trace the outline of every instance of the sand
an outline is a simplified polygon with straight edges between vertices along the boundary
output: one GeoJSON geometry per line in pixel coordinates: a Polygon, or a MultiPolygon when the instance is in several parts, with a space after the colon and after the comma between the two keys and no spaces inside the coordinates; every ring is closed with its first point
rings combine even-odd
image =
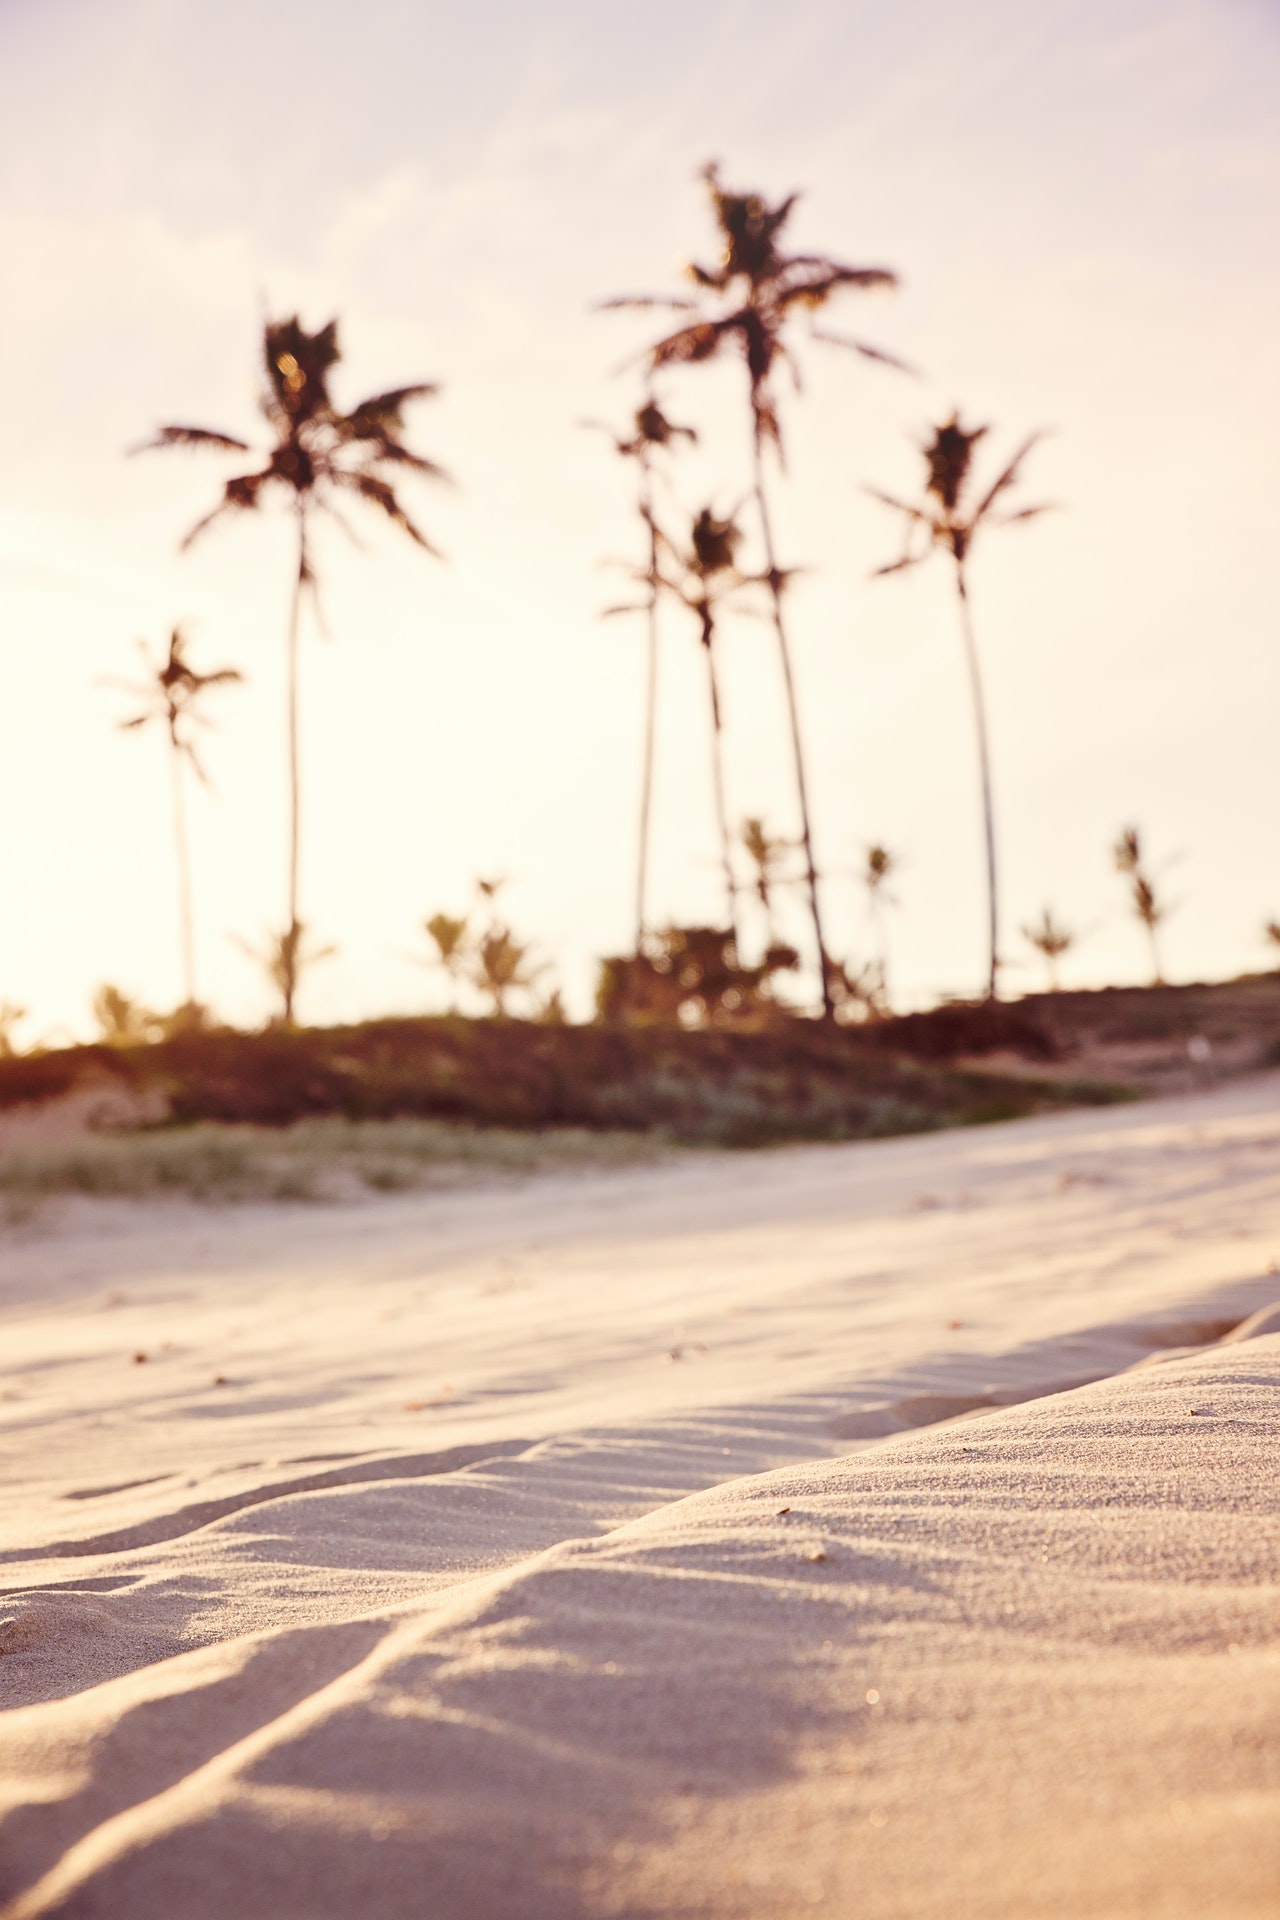
{"type": "Polygon", "coordinates": [[[0,1534],[0,1912],[149,1920],[678,1916],[1272,1916],[1280,1907],[1280,1320],[1264,1310],[1280,1296],[1280,1078],[1270,1076],[1187,1099],[894,1142],[774,1151],[313,1209],[84,1204],[0,1239],[0,1463],[6,1490],[0,1534]]]}

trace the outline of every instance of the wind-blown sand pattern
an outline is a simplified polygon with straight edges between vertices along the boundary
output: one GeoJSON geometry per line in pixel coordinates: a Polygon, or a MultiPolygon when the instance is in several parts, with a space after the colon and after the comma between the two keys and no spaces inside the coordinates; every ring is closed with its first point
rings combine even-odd
{"type": "Polygon", "coordinates": [[[3,1238],[3,1455],[0,1888],[10,1916],[577,1920],[577,1916],[1159,1916],[1274,1915],[1280,1883],[1280,1312],[1280,1083],[1274,1075],[1189,1101],[1066,1115],[965,1134],[739,1156],[325,1209],[70,1208],[59,1225],[3,1238]]]}

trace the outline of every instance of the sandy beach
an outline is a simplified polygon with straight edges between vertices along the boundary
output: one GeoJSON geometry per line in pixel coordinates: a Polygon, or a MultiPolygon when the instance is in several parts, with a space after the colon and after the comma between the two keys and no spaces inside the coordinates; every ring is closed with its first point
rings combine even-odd
{"type": "Polygon", "coordinates": [[[721,1155],[314,1207],[68,1202],[50,1217],[0,1230],[0,1439],[6,1495],[0,1532],[0,1892],[6,1917],[572,1919],[582,1916],[1142,1916],[1271,1916],[1280,1900],[1280,1468],[1280,1295],[1280,1075],[1181,1098],[893,1141],[721,1155]]]}

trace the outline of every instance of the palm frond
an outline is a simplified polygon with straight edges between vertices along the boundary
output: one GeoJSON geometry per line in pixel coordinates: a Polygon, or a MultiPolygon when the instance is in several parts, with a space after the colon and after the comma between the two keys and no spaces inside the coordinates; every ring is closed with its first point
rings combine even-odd
{"type": "Polygon", "coordinates": [[[1015,482],[1021,464],[1035,444],[1045,436],[1045,430],[1041,429],[1031,434],[1023,444],[1003,471],[993,483],[972,514],[970,523],[973,528],[982,520],[1000,494],[1015,482]]]}
{"type": "Polygon", "coordinates": [[[346,424],[356,431],[356,437],[363,437],[362,429],[366,426],[376,432],[403,426],[402,412],[405,405],[415,399],[434,397],[440,390],[437,382],[420,382],[387,391],[362,400],[346,417],[346,424]]]}
{"type": "Polygon", "coordinates": [[[200,535],[225,511],[254,510],[259,506],[259,495],[268,481],[277,477],[269,467],[258,472],[234,477],[225,483],[223,499],[189,530],[180,543],[180,550],[186,551],[200,535]]]}
{"type": "Polygon", "coordinates": [[[387,483],[364,471],[335,470],[333,477],[335,484],[348,487],[378,509],[403,530],[422,548],[437,558],[443,558],[442,554],[420,530],[401,506],[393,490],[387,483]]]}
{"type": "Polygon", "coordinates": [[[1037,517],[1044,513],[1057,510],[1056,503],[1043,503],[1028,507],[998,518],[997,524],[1004,525],[1010,525],[1037,517]]]}
{"type": "Polygon", "coordinates": [[[926,526],[933,535],[939,531],[939,526],[932,516],[923,510],[886,493],[880,489],[865,483],[861,489],[864,493],[904,515],[913,521],[926,526]]]}
{"type": "Polygon", "coordinates": [[[923,554],[907,554],[896,561],[884,565],[872,570],[871,578],[877,578],[893,574],[910,568],[921,563],[927,556],[923,554]]]}
{"type": "Polygon", "coordinates": [[[852,337],[822,329],[812,328],[809,336],[814,340],[848,349],[866,358],[915,378],[921,378],[920,370],[912,364],[884,350],[852,337]]]}
{"type": "Polygon", "coordinates": [[[668,365],[700,363],[713,357],[741,322],[737,314],[722,319],[698,321],[668,336],[651,347],[645,356],[653,369],[668,365]]]}
{"type": "Polygon", "coordinates": [[[214,430],[179,424],[172,424],[159,427],[155,437],[130,449],[130,453],[180,446],[200,446],[232,451],[248,451],[248,443],[237,437],[214,430]]]}
{"type": "Polygon", "coordinates": [[[694,311],[698,303],[691,299],[679,296],[619,296],[595,303],[593,311],[629,310],[652,310],[656,308],[672,311],[694,311]]]}

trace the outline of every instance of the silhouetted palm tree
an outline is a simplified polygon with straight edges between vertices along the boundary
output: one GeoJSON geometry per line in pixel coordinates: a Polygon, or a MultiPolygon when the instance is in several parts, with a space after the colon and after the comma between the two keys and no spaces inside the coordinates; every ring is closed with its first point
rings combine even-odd
{"type": "MultiPolygon", "coordinates": [[[[722,188],[715,164],[704,169],[721,243],[720,263],[709,269],[693,263],[688,271],[700,290],[700,299],[664,298],[624,299],[607,302],[610,307],[664,307],[697,315],[648,349],[649,368],[706,362],[726,351],[741,352],[748,376],[754,484],[764,550],[765,567],[786,692],[810,904],[826,1018],[834,1015],[834,1000],[827,974],[828,955],[823,935],[806,771],[784,604],[788,574],[778,564],[765,481],[764,448],[770,442],[781,458],[782,438],[773,379],[779,359],[791,360],[784,336],[797,311],[817,312],[841,289],[893,286],[897,276],[887,269],[846,266],[820,255],[786,255],[779,249],[782,232],[798,197],[795,193],[773,208],[757,193],[734,193],[722,188]],[[708,313],[706,296],[718,296],[719,306],[708,313]]],[[[892,357],[859,341],[846,341],[856,352],[894,364],[892,357]]]]}
{"type": "Polygon", "coordinates": [[[672,424],[650,395],[634,415],[634,432],[622,439],[607,429],[620,456],[636,462],[638,473],[637,507],[649,539],[649,566],[643,578],[647,591],[642,607],[646,617],[646,688],[636,894],[636,953],[641,950],[647,923],[647,892],[655,750],[658,672],[659,583],[658,574],[658,529],[655,516],[653,459],[656,452],[669,447],[679,436],[696,443],[697,435],[693,428],[672,424]]]}
{"type": "Polygon", "coordinates": [[[933,440],[922,449],[928,469],[924,499],[916,506],[869,487],[867,492],[907,517],[907,549],[900,559],[875,571],[884,576],[918,565],[937,548],[951,555],[960,609],[961,629],[974,708],[981,776],[987,865],[989,949],[988,999],[997,997],[998,945],[998,897],[992,785],[986,713],[969,597],[967,565],[978,529],[988,524],[1008,524],[1028,520],[1048,509],[1037,505],[1009,514],[994,514],[996,504],[1017,479],[1023,460],[1042,435],[1038,432],[1029,437],[997,478],[975,502],[971,496],[973,449],[989,428],[964,429],[956,415],[934,430],[933,440]],[[923,536],[923,545],[916,546],[916,535],[923,536]]]}
{"type": "Polygon", "coordinates": [[[1264,923],[1263,931],[1265,939],[1276,948],[1280,950],[1280,920],[1270,919],[1264,923]]]}
{"type": "Polygon", "coordinates": [[[879,989],[883,1010],[888,1011],[888,930],[885,908],[897,903],[887,888],[887,883],[899,865],[898,857],[880,843],[871,843],[866,848],[862,879],[866,889],[878,946],[879,989]]]}
{"type": "Polygon", "coordinates": [[[1122,830],[1112,849],[1115,870],[1129,880],[1132,909],[1145,930],[1150,944],[1153,967],[1153,984],[1159,986],[1164,984],[1157,930],[1172,909],[1158,897],[1154,877],[1145,866],[1139,829],[1132,826],[1122,830]]]}
{"type": "Polygon", "coordinates": [[[180,938],[186,1008],[197,1009],[194,919],[183,771],[184,760],[205,785],[209,780],[195,748],[193,728],[212,724],[200,710],[201,699],[212,688],[241,682],[243,676],[235,669],[226,668],[206,674],[197,673],[186,658],[187,639],[179,625],[170,634],[167,658],[157,666],[145,642],[138,643],[149,675],[142,685],[119,682],[147,703],[138,714],[120,723],[122,730],[140,729],[154,720],[162,720],[168,733],[174,833],[179,887],[180,938]]]}
{"type": "Polygon", "coordinates": [[[741,831],[741,841],[755,869],[754,890],[765,915],[767,945],[771,949],[777,945],[777,930],[774,911],[774,890],[781,883],[788,854],[793,850],[794,843],[784,837],[769,835],[761,817],[749,817],[744,820],[741,831]]]}
{"type": "Polygon", "coordinates": [[[723,723],[715,648],[717,616],[722,602],[737,588],[747,584],[735,561],[742,536],[734,514],[720,518],[708,507],[703,507],[691,523],[687,546],[679,546],[664,534],[659,534],[658,584],[681,600],[695,614],[707,665],[712,727],[712,774],[728,907],[728,923],[737,938],[737,884],[734,872],[723,768],[723,723]]]}
{"type": "MultiPolygon", "coordinates": [[[[278,978],[286,998],[284,1019],[291,1020],[301,950],[298,911],[299,832],[298,641],[303,596],[316,591],[310,539],[314,517],[322,511],[337,515],[336,498],[348,493],[376,508],[427,551],[439,557],[435,548],[403,509],[387,474],[411,473],[443,480],[443,469],[403,445],[403,409],[409,401],[434,395],[435,384],[418,383],[371,396],[348,413],[339,412],[328,391],[331,371],[340,358],[336,320],[309,334],[297,318],[266,323],[263,334],[264,385],[259,404],[274,437],[263,465],[226,481],[222,500],[184,537],[184,549],[223,512],[257,510],[267,492],[283,490],[293,513],[297,535],[297,568],[287,630],[288,726],[290,817],[287,925],[278,942],[278,978]],[[295,964],[284,965],[285,952],[293,953],[295,964]]],[[[248,443],[231,434],[185,425],[165,425],[143,449],[181,447],[247,452],[248,443]]]]}
{"type": "Polygon", "coordinates": [[[1076,933],[1055,921],[1051,908],[1045,906],[1040,921],[1022,928],[1023,935],[1045,960],[1049,992],[1059,991],[1058,960],[1076,943],[1076,933]]]}
{"type": "Polygon", "coordinates": [[[436,954],[432,964],[440,966],[446,973],[452,988],[450,1012],[455,1014],[458,1010],[456,992],[458,983],[464,976],[469,954],[467,942],[469,924],[466,917],[451,916],[443,912],[438,912],[424,922],[424,929],[436,948],[436,954]]]}

